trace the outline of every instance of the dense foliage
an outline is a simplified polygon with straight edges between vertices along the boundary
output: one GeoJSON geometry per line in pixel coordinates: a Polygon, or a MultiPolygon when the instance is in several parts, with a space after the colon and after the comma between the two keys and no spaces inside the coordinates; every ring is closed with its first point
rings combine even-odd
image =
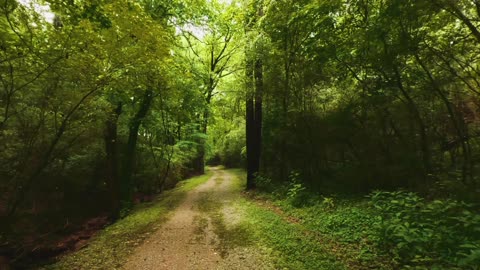
{"type": "Polygon", "coordinates": [[[311,186],[338,185],[358,190],[401,187],[417,188],[430,185],[437,179],[453,179],[471,187],[477,183],[478,143],[478,77],[476,65],[479,47],[475,34],[476,28],[468,25],[477,15],[473,1],[378,1],[320,1],[270,2],[261,26],[266,46],[264,57],[269,66],[265,68],[265,83],[266,93],[264,166],[267,171],[278,172],[277,168],[283,168],[278,177],[285,179],[291,170],[300,170],[311,186]],[[465,15],[465,21],[459,20],[461,14],[465,15]]]}
{"type": "Polygon", "coordinates": [[[400,192],[376,192],[371,195],[371,205],[378,210],[380,215],[372,222],[375,240],[382,249],[388,250],[396,261],[405,265],[427,265],[440,267],[444,266],[464,266],[472,268],[480,264],[480,215],[472,211],[472,207],[464,203],[453,200],[435,200],[427,203],[415,193],[400,192]]]}
{"type": "Polygon", "coordinates": [[[360,266],[360,269],[376,268],[381,269],[411,268],[418,269],[477,269],[480,262],[479,252],[480,244],[480,213],[471,205],[451,199],[427,201],[415,193],[403,191],[388,192],[384,191],[376,191],[366,196],[351,195],[349,196],[334,194],[320,196],[307,190],[300,184],[291,181],[289,186],[273,188],[264,176],[259,183],[260,192],[254,193],[256,200],[265,200],[277,207],[292,221],[301,225],[308,235],[312,234],[330,245],[335,245],[334,250],[338,256],[360,266]]]}
{"type": "MultiPolygon", "coordinates": [[[[202,85],[190,76],[178,77],[190,68],[176,52],[182,48],[177,30],[196,18],[199,11],[192,12],[189,2],[131,1],[25,1],[5,0],[0,3],[0,210],[1,217],[0,253],[15,259],[21,259],[48,242],[41,234],[53,239],[61,232],[70,232],[83,223],[86,218],[102,215],[115,219],[126,214],[134,201],[144,201],[188,175],[198,173],[189,167],[199,152],[195,148],[201,122],[197,115],[205,109],[199,89],[202,85]]],[[[202,2],[196,6],[201,10],[202,2]]]]}
{"type": "MultiPolygon", "coordinates": [[[[478,264],[478,205],[480,196],[479,183],[479,87],[478,58],[480,38],[478,20],[480,6],[478,1],[421,0],[327,1],[304,0],[300,1],[254,1],[263,11],[250,16],[261,16],[255,23],[255,59],[262,61],[263,119],[261,167],[256,179],[258,185],[289,205],[299,207],[311,206],[315,213],[307,212],[300,216],[311,220],[313,228],[333,225],[327,232],[334,235],[346,228],[345,234],[358,235],[362,227],[367,233],[352,241],[360,244],[367,240],[374,247],[387,252],[394,264],[404,267],[475,268],[478,264]],[[379,192],[371,195],[371,206],[364,207],[351,204],[333,215],[328,214],[329,209],[335,209],[335,200],[329,197],[322,198],[314,194],[351,193],[367,194],[375,189],[390,190],[406,189],[421,193],[395,192],[379,192]]],[[[372,254],[382,254],[377,250],[372,254]]]]}
{"type": "MultiPolygon", "coordinates": [[[[348,216],[341,226],[351,219],[369,227],[369,248],[388,249],[396,265],[473,267],[478,261],[479,240],[478,224],[480,141],[480,58],[480,3],[476,0],[233,0],[229,1],[197,0],[118,0],[65,1],[61,0],[0,0],[0,218],[0,253],[12,258],[27,257],[44,239],[38,236],[70,231],[90,217],[105,215],[112,221],[125,216],[136,202],[149,200],[187,175],[204,173],[205,163],[247,168],[247,187],[252,190],[256,185],[278,196],[292,207],[322,206],[318,213],[336,209],[336,200],[318,195],[342,193],[370,194],[370,206],[358,210],[355,205],[339,214],[339,219],[348,216]],[[370,193],[375,190],[391,191],[370,193]]],[[[336,223],[336,217],[327,214],[322,224],[336,223]]],[[[357,241],[362,241],[358,232],[351,231],[357,241]]]]}

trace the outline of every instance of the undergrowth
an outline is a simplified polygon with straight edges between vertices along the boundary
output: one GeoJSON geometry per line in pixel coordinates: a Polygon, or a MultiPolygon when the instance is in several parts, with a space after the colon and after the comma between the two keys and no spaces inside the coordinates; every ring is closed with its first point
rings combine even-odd
{"type": "MultiPolygon", "coordinates": [[[[326,242],[319,242],[315,235],[309,234],[301,224],[291,223],[270,209],[261,206],[245,197],[240,197],[237,201],[238,206],[245,214],[245,222],[253,233],[262,251],[267,253],[275,265],[275,269],[348,269],[344,263],[338,260],[336,256],[331,249],[330,243],[326,242]]],[[[236,175],[236,185],[239,190],[243,189],[245,174],[242,170],[229,170],[236,175]]]]}
{"type": "Polygon", "coordinates": [[[161,225],[167,218],[169,213],[181,202],[188,191],[207,181],[212,174],[210,171],[204,175],[196,177],[180,182],[176,188],[165,192],[161,194],[158,200],[136,206],[129,215],[104,229],[98,235],[91,239],[87,247],[79,251],[67,255],[63,257],[56,263],[52,265],[43,267],[43,269],[119,269],[125,262],[128,256],[134,249],[134,247],[140,245],[147,236],[161,225]]]}
{"type": "Polygon", "coordinates": [[[378,214],[372,225],[372,239],[383,249],[388,250],[393,259],[404,266],[428,269],[434,268],[439,269],[452,269],[456,268],[471,269],[480,269],[480,214],[473,211],[472,205],[454,200],[440,200],[426,201],[415,193],[400,191],[395,192],[374,192],[370,197],[370,204],[377,210],[378,214]]]}
{"type": "Polygon", "coordinates": [[[323,196],[309,192],[302,184],[297,173],[292,173],[288,184],[276,187],[267,177],[258,177],[259,188],[254,195],[257,200],[266,201],[279,208],[285,215],[293,218],[307,230],[338,244],[335,249],[339,258],[345,260],[352,269],[352,262],[357,268],[394,269],[480,269],[480,215],[473,206],[459,201],[446,199],[429,201],[414,193],[402,191],[391,192],[377,191],[366,197],[343,197],[336,195],[323,196]]]}

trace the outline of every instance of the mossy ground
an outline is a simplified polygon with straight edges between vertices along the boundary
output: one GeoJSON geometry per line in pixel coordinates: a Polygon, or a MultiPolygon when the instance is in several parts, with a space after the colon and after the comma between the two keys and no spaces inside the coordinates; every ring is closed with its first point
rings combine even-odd
{"type": "Polygon", "coordinates": [[[180,182],[177,187],[161,194],[157,200],[136,206],[132,212],[126,217],[109,226],[100,232],[91,240],[87,247],[79,251],[67,255],[63,257],[56,263],[52,265],[46,266],[42,269],[119,269],[125,262],[128,256],[134,249],[134,248],[142,243],[144,239],[157,229],[165,222],[172,211],[183,199],[188,192],[208,180],[213,173],[208,172],[204,175],[196,177],[180,182]]]}

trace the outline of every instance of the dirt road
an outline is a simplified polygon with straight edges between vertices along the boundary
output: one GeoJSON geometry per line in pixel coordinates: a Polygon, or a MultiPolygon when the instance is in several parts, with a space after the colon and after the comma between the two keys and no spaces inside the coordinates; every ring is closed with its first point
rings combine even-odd
{"type": "Polygon", "coordinates": [[[136,249],[125,265],[124,269],[266,269],[273,269],[264,255],[260,254],[255,242],[247,227],[242,226],[242,211],[235,206],[234,200],[239,194],[234,182],[234,176],[227,172],[218,168],[211,168],[213,175],[208,181],[188,193],[187,197],[174,212],[169,221],[136,249]]]}

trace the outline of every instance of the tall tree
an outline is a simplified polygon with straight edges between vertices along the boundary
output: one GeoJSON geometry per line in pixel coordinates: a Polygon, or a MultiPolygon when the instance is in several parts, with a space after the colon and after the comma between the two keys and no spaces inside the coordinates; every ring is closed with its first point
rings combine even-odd
{"type": "Polygon", "coordinates": [[[181,25],[182,35],[188,49],[187,53],[184,55],[191,66],[191,70],[198,79],[202,83],[199,87],[204,100],[204,109],[199,115],[199,133],[204,135],[197,136],[198,150],[198,155],[193,165],[196,172],[203,173],[205,164],[205,138],[207,133],[210,116],[210,107],[218,85],[221,80],[237,71],[236,67],[232,63],[232,59],[238,51],[238,45],[234,43],[238,31],[231,22],[235,20],[235,18],[232,10],[228,10],[224,5],[212,2],[213,8],[209,19],[202,22],[203,25],[196,26],[192,24],[181,25]]]}
{"type": "MultiPolygon", "coordinates": [[[[263,65],[262,61],[263,53],[262,49],[263,47],[261,33],[259,35],[253,43],[253,48],[247,48],[246,63],[246,76],[247,86],[246,107],[246,134],[247,156],[247,189],[251,189],[255,188],[255,178],[259,172],[260,168],[261,147],[262,135],[262,114],[263,82],[263,65]]],[[[263,16],[263,1],[254,1],[253,7],[256,12],[246,18],[246,28],[247,36],[250,36],[250,31],[258,31],[259,28],[257,24],[263,16]]]]}

